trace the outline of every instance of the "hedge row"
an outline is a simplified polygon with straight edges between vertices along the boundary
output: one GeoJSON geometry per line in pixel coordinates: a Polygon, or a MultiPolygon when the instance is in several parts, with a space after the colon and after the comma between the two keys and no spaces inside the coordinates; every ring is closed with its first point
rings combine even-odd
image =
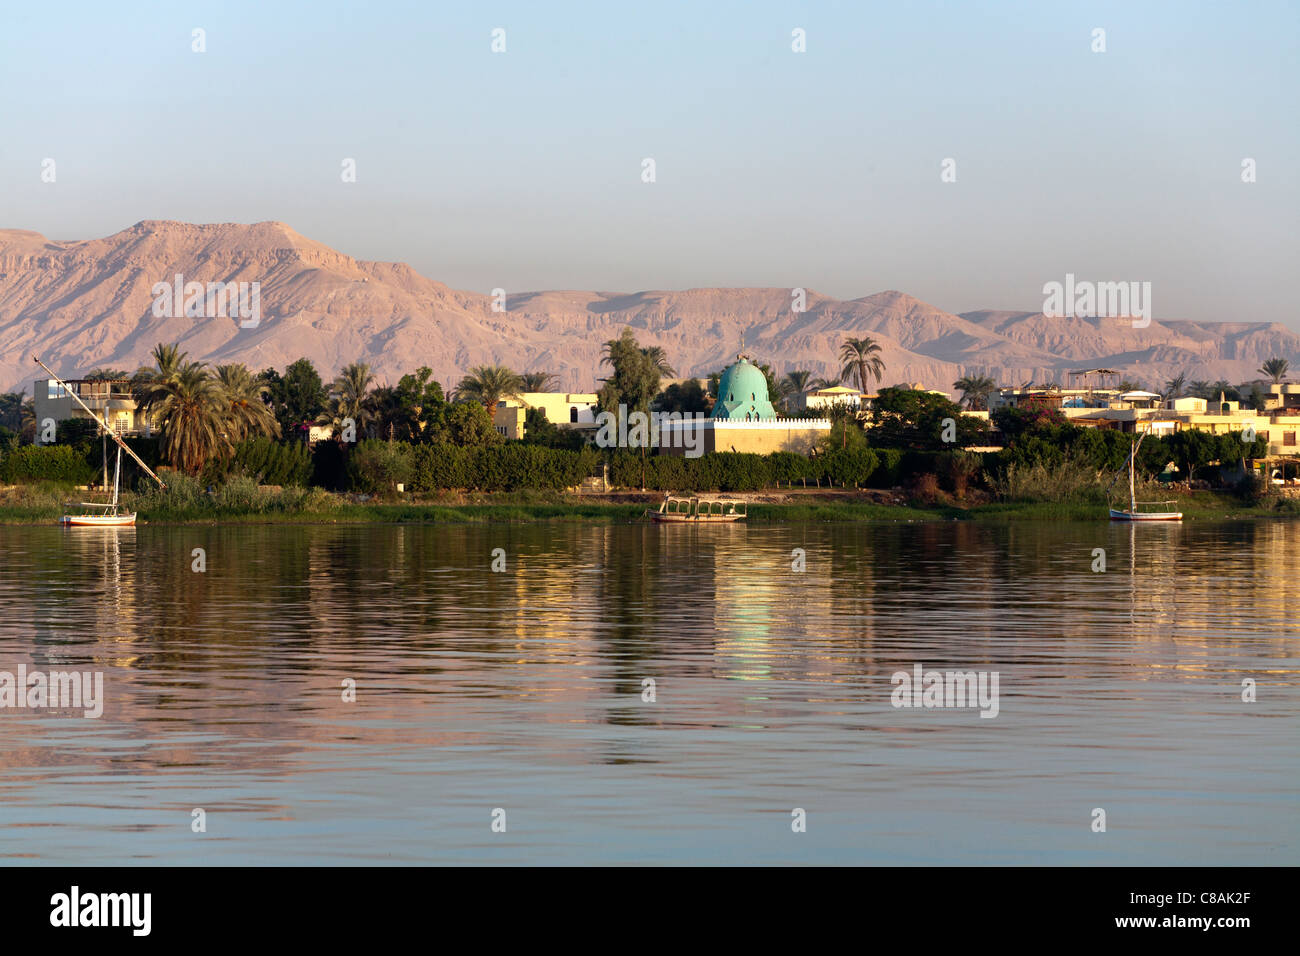
{"type": "Polygon", "coordinates": [[[787,452],[768,455],[714,453],[695,458],[659,455],[642,456],[628,451],[601,452],[592,448],[569,450],[513,443],[500,446],[469,448],[440,444],[417,444],[367,440],[348,451],[347,486],[357,492],[381,493],[401,482],[418,492],[452,489],[507,491],[526,489],[562,489],[575,486],[607,465],[612,486],[641,488],[644,473],[644,487],[657,491],[754,491],[780,484],[863,485],[874,475],[880,460],[875,451],[864,448],[832,451],[811,459],[787,452]]]}
{"type": "Polygon", "coordinates": [[[255,478],[262,484],[288,486],[302,486],[308,484],[313,474],[313,459],[307,445],[299,441],[275,441],[265,437],[242,441],[236,448],[233,465],[241,469],[249,476],[255,478]]]}
{"type": "Polygon", "coordinates": [[[100,470],[88,462],[84,451],[69,445],[24,445],[12,448],[0,458],[0,482],[11,484],[44,481],[53,481],[81,485],[90,483],[100,470]]]}

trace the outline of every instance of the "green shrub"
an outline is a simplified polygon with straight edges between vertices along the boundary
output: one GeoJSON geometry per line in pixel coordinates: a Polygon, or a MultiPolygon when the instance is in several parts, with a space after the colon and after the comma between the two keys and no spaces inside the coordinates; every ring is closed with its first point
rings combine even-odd
{"type": "Polygon", "coordinates": [[[893,488],[901,485],[904,477],[903,472],[904,450],[897,448],[875,448],[874,451],[878,459],[878,464],[866,483],[868,487],[877,488],[893,488]]]}
{"type": "Polygon", "coordinates": [[[246,474],[259,480],[261,484],[288,486],[308,484],[313,474],[313,460],[306,444],[298,441],[276,441],[263,436],[241,442],[236,448],[231,470],[241,470],[246,474]]]}
{"type": "Polygon", "coordinates": [[[212,502],[219,510],[238,513],[260,513],[268,510],[272,495],[261,490],[256,479],[249,476],[237,475],[230,478],[215,491],[212,502]]]}
{"type": "Polygon", "coordinates": [[[392,493],[398,484],[411,481],[412,465],[412,447],[404,442],[390,442],[379,440],[365,440],[356,445],[348,455],[347,470],[350,487],[355,491],[371,494],[392,493]]]}
{"type": "Polygon", "coordinates": [[[0,458],[0,482],[10,484],[49,481],[79,485],[88,484],[100,470],[90,464],[83,450],[66,445],[25,445],[11,449],[0,458]]]}
{"type": "Polygon", "coordinates": [[[871,474],[878,466],[879,460],[876,454],[871,448],[855,448],[837,449],[823,453],[819,459],[825,477],[834,484],[846,487],[859,487],[866,483],[871,474]]]}

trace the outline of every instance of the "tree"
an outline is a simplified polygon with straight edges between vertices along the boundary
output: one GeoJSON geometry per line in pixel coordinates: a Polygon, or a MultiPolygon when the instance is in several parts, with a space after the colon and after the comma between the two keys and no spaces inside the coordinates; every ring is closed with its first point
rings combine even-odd
{"type": "Polygon", "coordinates": [[[815,380],[811,383],[810,389],[814,391],[836,387],[842,384],[843,378],[838,376],[832,378],[822,377],[815,380]]]}
{"type": "Polygon", "coordinates": [[[521,376],[522,385],[521,392],[546,392],[558,385],[558,376],[553,373],[545,372],[531,372],[521,376]]]}
{"type": "Polygon", "coordinates": [[[245,365],[238,363],[218,366],[216,370],[216,382],[220,392],[220,402],[224,412],[225,422],[231,445],[258,436],[279,437],[280,429],[272,410],[263,399],[270,389],[265,383],[253,377],[245,365]]]}
{"type": "Polygon", "coordinates": [[[518,395],[523,390],[523,380],[519,375],[504,366],[479,366],[472,368],[469,374],[463,377],[452,394],[457,402],[476,402],[484,407],[490,415],[500,401],[518,395]]]}
{"type": "Polygon", "coordinates": [[[709,412],[711,403],[697,379],[691,379],[681,383],[674,383],[658,395],[653,403],[653,410],[670,413],[679,412],[686,414],[709,412]]]}
{"type": "Polygon", "coordinates": [[[434,443],[450,444],[465,447],[475,447],[502,443],[505,439],[496,430],[492,419],[485,407],[476,402],[457,402],[444,407],[436,422],[432,423],[430,438],[434,443]]]}
{"type": "Polygon", "coordinates": [[[209,374],[203,363],[187,362],[178,372],[153,383],[149,395],[149,409],[156,417],[163,431],[163,451],[169,461],[178,469],[192,475],[198,475],[210,460],[233,454],[233,443],[227,427],[227,411],[220,386],[209,374]]]}
{"type": "Polygon", "coordinates": [[[523,440],[525,444],[552,446],[557,443],[560,431],[556,425],[550,422],[544,408],[530,407],[525,411],[524,434],[523,440]]]}
{"type": "Polygon", "coordinates": [[[330,388],[330,395],[326,416],[336,430],[342,427],[349,418],[357,429],[363,429],[373,418],[374,404],[370,387],[375,379],[367,363],[357,362],[345,366],[330,388]]]}
{"type": "Polygon", "coordinates": [[[1240,402],[1241,396],[1236,387],[1222,379],[1217,381],[1210,386],[1213,398],[1217,398],[1221,395],[1225,401],[1240,402]]]}
{"type": "Polygon", "coordinates": [[[723,372],[720,370],[709,373],[707,377],[707,394],[709,398],[716,401],[723,372]]]}
{"type": "Polygon", "coordinates": [[[811,372],[806,370],[793,370],[788,372],[778,385],[779,392],[784,397],[806,394],[810,387],[811,372]]]}
{"type": "Polygon", "coordinates": [[[22,401],[20,411],[20,425],[19,432],[21,441],[28,444],[33,443],[35,439],[37,427],[36,416],[33,398],[28,398],[22,401]]]}
{"type": "Polygon", "coordinates": [[[328,393],[313,363],[304,356],[288,366],[280,384],[279,406],[277,410],[277,418],[284,434],[299,433],[305,428],[320,419],[327,406],[328,393]]]}
{"type": "Polygon", "coordinates": [[[996,382],[991,377],[979,375],[969,375],[961,378],[952,384],[954,388],[963,392],[961,403],[971,410],[986,410],[989,396],[997,389],[996,382]]]}
{"type": "Polygon", "coordinates": [[[1030,396],[1020,401],[1017,406],[1004,406],[995,410],[991,416],[994,425],[1003,435],[1007,441],[1011,442],[1026,433],[1067,424],[1067,417],[1053,404],[1042,396],[1030,396]]]}
{"type": "Polygon", "coordinates": [[[872,374],[878,384],[881,380],[885,365],[879,354],[882,348],[873,338],[868,336],[861,338],[849,338],[841,345],[840,358],[843,363],[841,376],[856,382],[859,389],[864,392],[868,392],[868,374],[872,374]]]}
{"type": "Polygon", "coordinates": [[[1179,465],[1184,477],[1188,479],[1193,477],[1196,469],[1219,458],[1220,446],[1217,436],[1198,428],[1186,428],[1165,437],[1165,442],[1174,459],[1179,465]]]}
{"type": "Polygon", "coordinates": [[[183,370],[190,365],[187,353],[180,352],[178,344],[157,343],[151,353],[154,363],[153,368],[143,366],[132,376],[133,392],[137,405],[136,416],[148,422],[156,418],[155,411],[162,401],[170,394],[170,390],[183,370]]]}
{"type": "Polygon", "coordinates": [[[1271,358],[1263,363],[1258,371],[1265,376],[1268,377],[1273,384],[1279,384],[1286,378],[1289,368],[1289,363],[1286,359],[1280,358],[1271,358]]]}
{"type": "Polygon", "coordinates": [[[625,405],[630,410],[648,411],[652,400],[660,392],[659,385],[666,364],[659,346],[644,349],[639,346],[630,328],[625,328],[619,338],[604,343],[602,363],[612,367],[612,376],[602,380],[604,384],[598,394],[598,406],[605,411],[616,412],[619,405],[625,405]]]}
{"type": "Polygon", "coordinates": [[[659,346],[648,346],[641,350],[647,361],[648,366],[664,377],[673,377],[676,373],[668,362],[663,348],[659,346]]]}
{"type": "Polygon", "coordinates": [[[1181,372],[1166,383],[1167,398],[1174,399],[1181,397],[1187,380],[1185,372],[1181,372]]]}
{"type": "Polygon", "coordinates": [[[122,370],[106,369],[95,369],[85,375],[84,380],[89,381],[122,380],[127,380],[132,377],[131,373],[122,370]]]}
{"type": "Polygon", "coordinates": [[[872,445],[930,450],[952,449],[980,443],[988,430],[984,422],[962,414],[959,407],[944,396],[925,391],[898,387],[881,388],[872,408],[873,427],[869,435],[872,445]],[[950,436],[953,441],[945,441],[945,436],[950,436]]]}
{"type": "Polygon", "coordinates": [[[25,391],[25,387],[17,392],[0,394],[0,427],[4,427],[16,432],[21,431],[22,423],[22,410],[24,402],[23,398],[25,391]]]}

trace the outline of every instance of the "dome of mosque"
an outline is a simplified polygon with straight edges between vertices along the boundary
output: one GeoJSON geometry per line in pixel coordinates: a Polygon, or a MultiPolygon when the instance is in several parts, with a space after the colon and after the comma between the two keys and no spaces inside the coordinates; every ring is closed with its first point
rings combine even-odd
{"type": "Polygon", "coordinates": [[[776,413],[769,399],[766,377],[762,370],[752,364],[742,356],[724,371],[719,384],[718,395],[711,417],[716,419],[739,420],[753,420],[776,419],[776,413]]]}

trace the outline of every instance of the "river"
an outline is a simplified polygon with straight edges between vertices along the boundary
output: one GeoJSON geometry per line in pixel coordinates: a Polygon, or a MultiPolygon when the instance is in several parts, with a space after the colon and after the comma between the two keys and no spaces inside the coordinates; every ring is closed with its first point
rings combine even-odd
{"type": "Polygon", "coordinates": [[[146,526],[128,530],[0,527],[0,671],[102,673],[102,713],[0,705],[0,856],[9,864],[685,863],[944,864],[1297,864],[1300,765],[1299,521],[1214,521],[1145,527],[1020,521],[1011,523],[783,524],[695,528],[635,524],[146,526]],[[933,671],[997,675],[996,715],[992,706],[899,707],[894,674],[913,674],[933,671]]]}

